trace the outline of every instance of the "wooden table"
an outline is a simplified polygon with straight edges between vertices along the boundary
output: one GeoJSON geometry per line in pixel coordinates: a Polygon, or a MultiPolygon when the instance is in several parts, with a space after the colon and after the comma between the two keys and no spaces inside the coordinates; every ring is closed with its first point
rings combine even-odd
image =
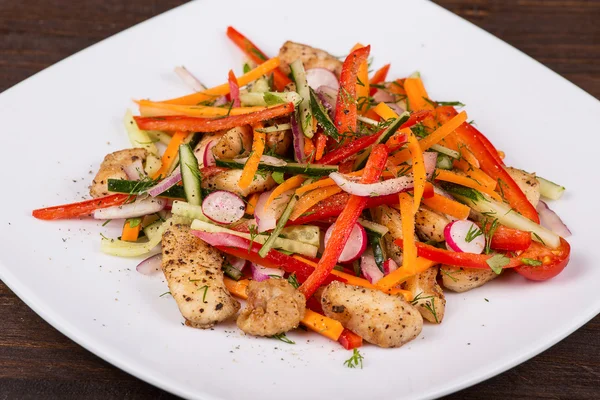
{"type": "MultiPolygon", "coordinates": [[[[174,397],[113,367],[69,340],[41,319],[26,306],[4,285],[0,282],[0,399],[30,398],[91,399],[139,399],[146,398],[165,399],[174,397]]],[[[55,0],[2,0],[0,4],[0,87],[2,91],[54,63],[113,34],[180,4],[184,0],[93,0],[74,2],[55,0]]],[[[520,49],[586,90],[600,99],[600,0],[436,0],[440,4],[520,49]]],[[[600,399],[600,315],[560,343],[530,361],[485,382],[448,397],[452,399],[506,399],[600,399]]],[[[560,98],[555,106],[560,109],[560,98]]]]}

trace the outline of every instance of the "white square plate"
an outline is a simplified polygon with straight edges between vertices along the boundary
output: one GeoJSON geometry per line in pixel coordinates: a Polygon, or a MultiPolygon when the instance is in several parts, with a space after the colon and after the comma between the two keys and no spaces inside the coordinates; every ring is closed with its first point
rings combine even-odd
{"type": "Polygon", "coordinates": [[[380,28],[364,28],[363,2],[308,0],[302,2],[204,1],[188,4],[128,30],[63,61],[0,95],[0,117],[3,127],[3,153],[0,161],[4,191],[0,221],[0,278],[49,323],[86,348],[119,367],[148,382],[185,397],[207,399],[411,399],[432,398],[463,388],[503,371],[535,355],[565,337],[599,312],[596,228],[600,225],[596,208],[599,191],[592,179],[599,143],[600,103],[556,74],[492,36],[429,2],[383,2],[369,8],[386,10],[380,28]],[[392,62],[391,77],[402,77],[419,69],[433,99],[464,101],[469,116],[507,155],[507,163],[535,172],[568,187],[564,199],[552,205],[572,229],[572,262],[559,277],[544,283],[528,282],[513,273],[466,294],[447,294],[447,313],[442,326],[426,325],[420,338],[397,350],[364,346],[365,364],[361,371],[342,366],[349,353],[318,335],[300,332],[291,334],[297,345],[242,336],[233,324],[206,331],[186,328],[172,298],[158,296],[168,290],[162,278],[149,278],[134,272],[136,261],[110,257],[99,253],[99,232],[118,235],[117,226],[103,228],[94,220],[45,222],[31,218],[31,209],[82,199],[104,154],[129,146],[122,124],[123,113],[133,98],[161,99],[188,93],[172,72],[175,65],[184,65],[208,84],[221,84],[230,68],[240,70],[242,55],[225,37],[226,26],[236,26],[272,56],[284,40],[291,39],[326,49],[342,56],[357,42],[371,44],[375,67],[392,62]]]}

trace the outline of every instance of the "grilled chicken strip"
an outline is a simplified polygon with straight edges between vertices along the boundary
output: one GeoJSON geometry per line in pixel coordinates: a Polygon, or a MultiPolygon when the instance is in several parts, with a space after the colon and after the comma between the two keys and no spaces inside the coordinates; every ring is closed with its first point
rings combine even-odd
{"type": "Polygon", "coordinates": [[[434,266],[421,273],[409,278],[403,285],[404,289],[410,291],[413,296],[412,304],[418,309],[424,319],[432,323],[441,323],[445,313],[445,307],[446,301],[442,289],[437,283],[438,267],[434,266]]]}
{"type": "Polygon", "coordinates": [[[99,170],[94,179],[90,188],[90,195],[95,198],[105,196],[109,194],[108,187],[108,179],[129,179],[124,170],[126,166],[137,164],[137,168],[143,173],[144,170],[142,162],[146,160],[148,153],[144,148],[134,148],[117,151],[107,155],[101,164],[99,170]]]}
{"type": "Polygon", "coordinates": [[[540,185],[537,179],[535,174],[531,174],[516,168],[506,167],[505,169],[517,184],[523,192],[531,204],[536,207],[540,199],[540,185]]]}
{"type": "Polygon", "coordinates": [[[258,336],[273,336],[297,328],[305,313],[305,296],[284,279],[269,279],[261,282],[251,281],[247,289],[247,306],[240,314],[237,320],[238,327],[247,334],[258,336]]]}
{"type": "Polygon", "coordinates": [[[339,77],[341,72],[342,62],[337,58],[323,50],[306,45],[289,41],[286,41],[279,51],[280,67],[286,75],[290,73],[289,65],[297,59],[301,59],[305,69],[318,68],[325,68],[335,73],[339,77]]]}
{"type": "Polygon", "coordinates": [[[290,147],[292,143],[292,135],[290,129],[285,131],[280,131],[270,132],[266,134],[266,146],[269,151],[278,155],[285,155],[290,147]]]}
{"type": "Polygon", "coordinates": [[[338,281],[334,281],[328,285],[322,293],[321,302],[325,315],[342,323],[344,327],[354,332],[370,343],[383,347],[399,347],[417,337],[422,329],[423,319],[418,310],[400,296],[389,295],[377,290],[348,285],[338,281]]]}
{"type": "MultiPolygon", "coordinates": [[[[203,135],[200,141],[193,150],[196,157],[198,161],[199,168],[204,168],[204,154],[206,146],[212,141],[219,142],[223,136],[223,133],[216,132],[218,133],[207,134],[209,133],[203,135]]],[[[214,151],[214,146],[213,149],[214,151]]]]}
{"type": "Polygon", "coordinates": [[[176,301],[182,315],[189,326],[205,329],[231,317],[241,308],[239,302],[232,297],[224,285],[222,269],[223,259],[218,251],[190,233],[190,227],[183,225],[173,225],[167,229],[163,235],[162,244],[162,269],[165,275],[171,294],[176,301]]]}
{"type": "Polygon", "coordinates": [[[274,187],[276,183],[271,176],[271,173],[257,173],[254,178],[254,179],[247,188],[243,189],[239,187],[238,183],[243,171],[242,169],[227,170],[206,178],[202,180],[202,187],[214,190],[224,190],[232,192],[244,197],[253,193],[267,191],[274,187]]]}
{"type": "Polygon", "coordinates": [[[231,159],[244,157],[248,156],[252,147],[253,135],[252,128],[248,125],[233,128],[225,132],[213,149],[213,153],[216,158],[225,159],[231,159]]]}
{"type": "Polygon", "coordinates": [[[459,268],[443,265],[440,269],[442,279],[442,283],[445,288],[452,291],[461,293],[479,287],[499,276],[490,269],[459,268]]]}

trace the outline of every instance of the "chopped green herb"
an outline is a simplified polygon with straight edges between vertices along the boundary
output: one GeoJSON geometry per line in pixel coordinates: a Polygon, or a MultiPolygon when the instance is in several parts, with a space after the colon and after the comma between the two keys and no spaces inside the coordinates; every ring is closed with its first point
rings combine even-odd
{"type": "Polygon", "coordinates": [[[164,293],[159,296],[160,297],[162,297],[166,295],[172,295],[170,291],[168,291],[164,293]]]}
{"type": "Polygon", "coordinates": [[[296,275],[297,274],[293,273],[287,279],[290,284],[295,288],[298,288],[300,285],[296,277],[296,275]]]}
{"type": "Polygon", "coordinates": [[[109,219],[105,221],[102,225],[103,227],[107,225],[107,224],[113,220],[109,219]]]}
{"type": "Polygon", "coordinates": [[[280,104],[284,104],[285,102],[282,98],[273,94],[269,92],[265,92],[263,96],[265,103],[269,106],[280,104]]]}
{"type": "Polygon", "coordinates": [[[273,180],[275,180],[276,183],[280,184],[284,182],[284,173],[279,171],[274,171],[276,172],[273,172],[271,176],[272,176],[273,180]]]}
{"type": "Polygon", "coordinates": [[[276,339],[288,344],[296,344],[296,343],[287,337],[285,333],[281,333],[269,337],[275,339],[276,339]]]}
{"type": "Polygon", "coordinates": [[[486,262],[490,267],[494,273],[499,274],[502,272],[503,267],[509,264],[510,263],[510,259],[505,256],[501,254],[494,254],[493,256],[489,258],[486,262]]]}
{"type": "Polygon", "coordinates": [[[243,66],[243,73],[245,74],[251,71],[251,68],[249,64],[247,63],[246,62],[243,66]]]}
{"type": "Polygon", "coordinates": [[[130,228],[134,228],[140,225],[142,221],[142,218],[129,218],[131,219],[127,219],[127,221],[125,221],[129,223],[130,228]]]}
{"type": "Polygon", "coordinates": [[[475,225],[471,225],[465,237],[465,242],[470,243],[476,238],[482,235],[483,235],[483,231],[480,229],[475,225]]]}
{"type": "Polygon", "coordinates": [[[361,370],[363,367],[363,362],[364,358],[356,348],[353,351],[353,355],[347,360],[344,363],[345,366],[349,368],[356,368],[360,367],[361,370]]]}
{"type": "Polygon", "coordinates": [[[544,245],[545,245],[545,243],[542,239],[537,233],[533,232],[531,232],[532,236],[533,234],[534,236],[538,241],[544,245]]]}
{"type": "Polygon", "coordinates": [[[525,265],[532,266],[540,266],[543,264],[542,261],[537,260],[528,258],[522,258],[521,260],[525,265]]]}

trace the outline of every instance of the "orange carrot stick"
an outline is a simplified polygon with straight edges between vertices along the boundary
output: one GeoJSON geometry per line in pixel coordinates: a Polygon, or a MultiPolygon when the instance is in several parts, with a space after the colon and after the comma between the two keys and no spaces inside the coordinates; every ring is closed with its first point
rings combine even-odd
{"type": "Polygon", "coordinates": [[[140,221],[135,227],[131,227],[131,220],[127,219],[124,224],[121,237],[121,240],[126,241],[133,242],[137,241],[141,227],[142,227],[140,221]]]}
{"type": "MultiPolygon", "coordinates": [[[[359,107],[358,111],[362,113],[366,111],[369,105],[367,100],[370,94],[370,86],[368,74],[368,61],[364,61],[364,62],[360,64],[357,74],[356,93],[356,98],[358,102],[359,107]]],[[[362,44],[358,43],[351,49],[351,52],[364,47],[362,44]]]]}
{"type": "Polygon", "coordinates": [[[417,250],[415,242],[415,215],[417,210],[414,207],[414,202],[411,196],[408,193],[404,192],[399,194],[399,199],[401,219],[401,227],[403,238],[403,264],[400,269],[403,269],[414,274],[414,271],[416,267],[417,254],[417,250]]]}
{"type": "Polygon", "coordinates": [[[465,160],[461,159],[462,160],[455,160],[453,164],[455,167],[463,171],[466,175],[480,183],[481,185],[486,187],[491,190],[493,190],[496,188],[497,182],[492,178],[480,169],[471,165],[465,160]]]}
{"type": "Polygon", "coordinates": [[[247,203],[247,207],[246,208],[245,213],[249,215],[254,215],[256,205],[259,197],[260,197],[260,193],[253,193],[249,198],[247,203]]]}
{"type": "Polygon", "coordinates": [[[435,109],[434,105],[427,101],[429,97],[425,89],[420,77],[416,77],[412,78],[406,78],[404,84],[404,88],[407,94],[408,100],[408,105],[411,111],[427,110],[431,110],[435,109]]]}
{"type": "Polygon", "coordinates": [[[423,272],[437,263],[420,257],[416,257],[414,268],[412,271],[401,267],[387,275],[377,282],[376,286],[380,288],[381,290],[386,291],[390,290],[416,274],[423,272]]]}
{"type": "Polygon", "coordinates": [[[498,201],[502,201],[501,197],[494,190],[482,185],[482,184],[469,177],[460,175],[454,172],[446,170],[436,169],[434,175],[436,180],[439,180],[453,183],[475,189],[487,194],[491,197],[498,201]]]}
{"type": "Polygon", "coordinates": [[[289,190],[294,189],[300,186],[304,182],[306,178],[300,175],[297,175],[290,178],[283,182],[274,189],[267,200],[265,204],[265,208],[269,206],[272,202],[274,200],[285,192],[289,190]]]}
{"type": "Polygon", "coordinates": [[[415,210],[418,210],[424,193],[426,180],[426,173],[422,151],[418,141],[410,129],[407,129],[408,147],[412,160],[412,166],[414,181],[414,187],[413,191],[414,195],[414,206],[415,210]]]}
{"type": "Polygon", "coordinates": [[[470,213],[470,209],[469,207],[458,202],[437,194],[434,194],[432,197],[423,199],[422,202],[427,206],[435,211],[442,213],[447,214],[453,217],[463,220],[467,219],[470,213]]]}
{"type": "Polygon", "coordinates": [[[153,179],[157,179],[158,177],[162,176],[163,178],[167,176],[173,162],[178,154],[179,147],[185,139],[189,134],[189,132],[176,132],[171,139],[161,159],[162,163],[161,168],[157,171],[153,177],[153,179]]]}
{"type": "Polygon", "coordinates": [[[314,190],[314,191],[307,193],[298,200],[289,218],[293,221],[299,217],[313,206],[319,202],[342,191],[338,186],[330,186],[323,189],[314,190]]]}
{"type": "Polygon", "coordinates": [[[318,133],[316,137],[316,146],[315,159],[316,161],[320,160],[323,156],[327,142],[327,136],[322,133],[318,133]]]}
{"type": "Polygon", "coordinates": [[[263,127],[262,123],[254,125],[252,152],[244,166],[242,174],[239,180],[238,185],[243,189],[247,188],[253,180],[258,168],[260,160],[264,152],[266,136],[266,134],[257,130],[258,129],[263,127]]]}

